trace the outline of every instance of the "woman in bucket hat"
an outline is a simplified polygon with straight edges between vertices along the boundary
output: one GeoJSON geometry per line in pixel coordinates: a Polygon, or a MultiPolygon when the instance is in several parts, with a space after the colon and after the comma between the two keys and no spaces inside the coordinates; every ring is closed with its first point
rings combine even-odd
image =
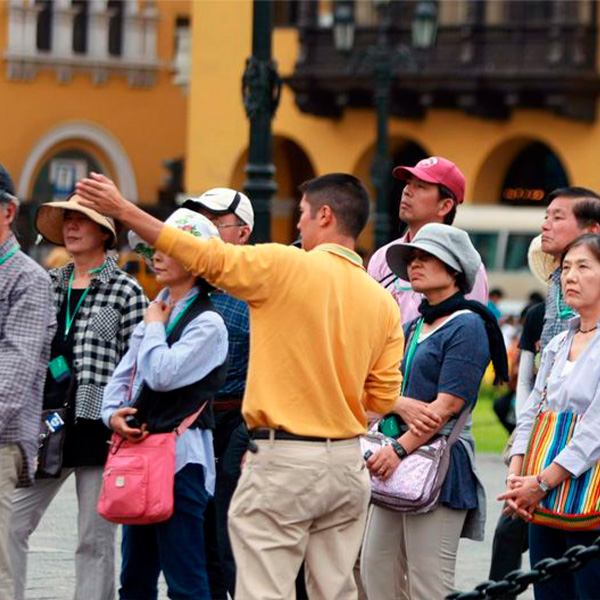
{"type": "MultiPolygon", "coordinates": [[[[449,434],[462,410],[471,411],[476,403],[480,383],[491,356],[499,380],[507,378],[506,352],[496,319],[481,303],[463,298],[473,287],[482,260],[465,232],[444,224],[431,223],[422,227],[411,242],[391,246],[387,252],[387,261],[392,271],[411,283],[412,288],[425,296],[419,308],[421,317],[405,325],[407,347],[401,368],[404,376],[402,392],[403,408],[396,445],[387,446],[369,458],[367,464],[372,476],[387,480],[403,459],[435,436],[449,434]],[[437,417],[439,424],[425,433],[432,417],[437,417]]],[[[425,514],[400,513],[376,506],[371,506],[363,548],[361,572],[368,597],[380,600],[403,598],[426,600],[444,597],[453,591],[456,554],[460,537],[483,539],[483,525],[485,521],[485,495],[474,469],[474,440],[470,435],[470,416],[457,442],[450,450],[450,466],[443,485],[437,507],[425,514]]],[[[388,424],[386,417],[381,427],[385,434],[388,424]]]]}
{"type": "Polygon", "coordinates": [[[75,474],[78,499],[78,545],[75,556],[76,572],[75,599],[106,600],[114,598],[114,525],[105,521],[96,514],[96,506],[102,480],[102,467],[106,459],[110,432],[100,419],[103,391],[120,359],[127,350],[132,332],[143,316],[147,303],[144,292],[135,279],[118,269],[116,255],[107,251],[116,247],[117,239],[114,222],[93,210],[80,206],[78,195],[72,195],[67,200],[40,205],[36,218],[36,229],[46,240],[58,246],[63,246],[74,261],[61,268],[50,271],[56,304],[58,327],[53,342],[44,395],[44,409],[59,410],[64,417],[65,432],[62,468],[54,478],[41,478],[42,472],[38,466],[38,478],[34,486],[18,491],[14,498],[14,509],[11,530],[11,552],[15,576],[15,598],[22,599],[25,591],[28,540],[52,500],[70,474],[75,474]]]}
{"type": "MultiPolygon", "coordinates": [[[[140,323],[134,332],[130,349],[121,361],[105,391],[102,415],[104,422],[123,437],[131,441],[140,440],[153,433],[173,430],[180,422],[207,402],[200,417],[177,440],[173,515],[166,521],[154,524],[124,526],[123,533],[120,598],[130,600],[157,598],[158,575],[163,571],[167,584],[169,597],[194,600],[210,600],[204,541],[204,512],[209,498],[214,492],[216,474],[212,430],[215,426],[212,401],[225,379],[227,369],[228,335],[224,320],[211,304],[209,293],[213,288],[189,272],[176,260],[154,250],[134,234],[130,233],[130,246],[152,262],[157,279],[166,286],[147,310],[144,322],[140,323]],[[137,421],[126,421],[133,416],[137,421]]],[[[207,218],[186,208],[179,208],[165,222],[204,239],[219,236],[217,229],[207,218]]]]}

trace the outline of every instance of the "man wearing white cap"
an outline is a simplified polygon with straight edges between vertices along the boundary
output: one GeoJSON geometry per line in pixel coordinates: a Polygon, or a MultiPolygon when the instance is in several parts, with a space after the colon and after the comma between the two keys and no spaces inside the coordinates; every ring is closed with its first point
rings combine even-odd
{"type": "MultiPolygon", "coordinates": [[[[442,157],[432,156],[418,162],[414,167],[400,166],[393,169],[393,177],[406,181],[400,201],[400,219],[408,225],[408,229],[402,237],[379,249],[373,255],[368,266],[368,273],[390,292],[400,307],[402,323],[408,323],[419,316],[418,308],[422,300],[422,295],[413,291],[408,281],[403,280],[391,271],[386,260],[387,249],[396,244],[410,242],[422,226],[428,223],[440,223],[452,225],[458,207],[464,200],[466,179],[459,168],[451,161],[442,157]]],[[[488,298],[488,285],[485,269],[482,264],[474,286],[467,298],[479,301],[486,305],[488,298]]]]}
{"type": "MultiPolygon", "coordinates": [[[[228,525],[227,514],[240,474],[241,460],[248,447],[248,433],[241,414],[241,406],[246,384],[249,350],[249,313],[247,303],[221,291],[211,294],[211,301],[223,317],[229,334],[229,367],[225,384],[219,391],[214,402],[215,428],[213,432],[215,456],[217,460],[215,493],[214,498],[210,500],[205,515],[205,541],[207,556],[207,566],[212,598],[225,598],[228,592],[233,598],[235,590],[236,567],[227,529],[228,525]]],[[[248,241],[254,225],[254,212],[250,201],[246,195],[230,188],[212,188],[198,197],[190,197],[183,203],[183,207],[203,214],[216,226],[223,241],[237,245],[245,245],[248,241]]]]}

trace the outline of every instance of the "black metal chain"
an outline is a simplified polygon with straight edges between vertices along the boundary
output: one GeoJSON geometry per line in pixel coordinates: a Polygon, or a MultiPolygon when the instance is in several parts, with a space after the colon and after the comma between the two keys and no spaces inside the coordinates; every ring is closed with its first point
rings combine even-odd
{"type": "Polygon", "coordinates": [[[578,545],[568,549],[561,558],[555,559],[547,558],[540,561],[529,571],[515,570],[506,575],[504,579],[497,581],[486,581],[479,584],[471,592],[455,592],[447,596],[445,600],[480,600],[495,599],[507,595],[517,596],[523,592],[533,583],[542,583],[558,575],[569,572],[575,572],[589,562],[600,557],[600,536],[589,546],[578,545]]]}

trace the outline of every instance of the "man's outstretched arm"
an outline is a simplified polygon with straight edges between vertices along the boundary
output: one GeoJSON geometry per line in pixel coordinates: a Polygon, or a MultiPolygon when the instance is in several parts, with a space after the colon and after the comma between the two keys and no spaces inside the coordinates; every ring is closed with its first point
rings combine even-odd
{"type": "Polygon", "coordinates": [[[128,228],[134,231],[150,245],[154,246],[163,228],[163,223],[124,198],[113,181],[101,174],[91,173],[89,177],[82,180],[76,184],[76,192],[82,199],[81,204],[98,212],[121,222],[128,228]]]}

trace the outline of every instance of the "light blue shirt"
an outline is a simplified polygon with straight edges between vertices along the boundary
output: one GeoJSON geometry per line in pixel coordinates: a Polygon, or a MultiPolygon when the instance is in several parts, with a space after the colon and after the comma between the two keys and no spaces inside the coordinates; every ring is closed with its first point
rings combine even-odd
{"type": "MultiPolygon", "coordinates": [[[[142,320],[131,336],[129,349],[115,370],[111,380],[105,388],[101,416],[103,421],[108,427],[114,411],[133,402],[143,382],[156,391],[165,392],[186,386],[201,380],[217,367],[226,361],[228,349],[228,333],[222,317],[214,311],[205,311],[186,325],[179,340],[169,347],[166,340],[166,329],[164,324],[156,322],[146,325],[142,320]],[[137,369],[130,394],[129,390],[133,369],[137,364],[137,369]]],[[[215,463],[212,430],[188,429],[176,442],[176,473],[189,463],[200,464],[204,467],[205,487],[208,493],[213,494],[215,482],[215,463]]],[[[198,288],[194,287],[176,304],[169,318],[167,326],[174,320],[194,295],[198,293],[198,288]]],[[[156,300],[169,301],[169,290],[162,290],[156,300]]]]}
{"type": "Polygon", "coordinates": [[[579,316],[569,320],[567,331],[559,334],[552,339],[543,351],[541,364],[534,387],[519,417],[515,438],[512,450],[512,455],[525,453],[534,421],[538,411],[543,391],[547,380],[547,404],[549,409],[556,412],[571,410],[583,416],[575,428],[571,441],[556,457],[554,461],[577,477],[594,465],[600,458],[600,329],[595,335],[576,360],[570,372],[565,372],[565,366],[574,336],[580,324],[579,316]]]}

